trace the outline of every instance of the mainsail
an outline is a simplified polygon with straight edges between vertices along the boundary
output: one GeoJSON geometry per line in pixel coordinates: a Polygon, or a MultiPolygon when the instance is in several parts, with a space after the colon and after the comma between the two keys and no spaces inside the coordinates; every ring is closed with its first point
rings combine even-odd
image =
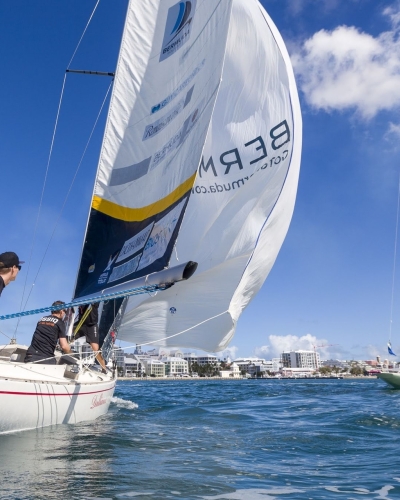
{"type": "Polygon", "coordinates": [[[166,10],[154,20],[145,7],[144,33],[150,33],[146,47],[147,67],[142,56],[124,75],[128,59],[135,57],[143,36],[135,33],[134,23],[127,20],[128,32],[139,43],[125,51],[123,42],[93,201],[76,294],[83,295],[157,270],[166,265],[174,266],[189,260],[198,262],[197,271],[192,278],[154,296],[129,297],[119,331],[119,339],[142,344],[153,342],[159,346],[197,348],[213,352],[223,350],[233,337],[240,314],[262,286],[276,258],[287,232],[294,208],[300,164],[302,123],[297,91],[290,60],[278,30],[257,0],[233,0],[231,13],[230,2],[199,1],[188,2],[162,2],[166,10]],[[177,4],[182,21],[173,25],[171,33],[191,17],[189,40],[181,37],[183,45],[168,45],[164,27],[177,12],[177,4]],[[173,83],[168,88],[162,83],[165,98],[161,99],[153,67],[165,63],[175,65],[173,71],[184,70],[184,74],[174,73],[173,83]],[[132,223],[135,230],[120,237],[120,228],[128,229],[132,223]],[[171,46],[171,55],[164,54],[160,47],[171,46]],[[218,89],[224,59],[221,85],[218,89]]]}
{"type": "Polygon", "coordinates": [[[75,298],[89,295],[133,279],[164,269],[168,264],[195,179],[221,77],[232,0],[166,0],[130,0],[121,45],[108,117],[102,146],[92,202],[77,280],[75,298]]]}

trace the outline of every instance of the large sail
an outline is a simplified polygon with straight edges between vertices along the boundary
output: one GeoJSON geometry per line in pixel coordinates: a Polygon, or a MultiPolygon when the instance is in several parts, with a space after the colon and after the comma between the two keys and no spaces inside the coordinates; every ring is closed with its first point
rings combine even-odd
{"type": "Polygon", "coordinates": [[[221,85],[197,176],[170,264],[192,260],[199,263],[197,271],[189,281],[178,283],[168,290],[151,297],[140,296],[129,299],[119,336],[123,340],[144,344],[151,342],[168,347],[176,346],[202,349],[215,352],[224,349],[233,337],[240,314],[261,287],[273,264],[286,235],[294,208],[300,165],[302,126],[300,109],[295,81],[289,57],[281,37],[272,21],[257,0],[234,0],[221,85]]]}
{"type": "Polygon", "coordinates": [[[88,295],[165,268],[168,264],[195,179],[220,82],[232,0],[146,0],[130,0],[126,19],[105,132],[75,291],[75,298],[88,295]]]}

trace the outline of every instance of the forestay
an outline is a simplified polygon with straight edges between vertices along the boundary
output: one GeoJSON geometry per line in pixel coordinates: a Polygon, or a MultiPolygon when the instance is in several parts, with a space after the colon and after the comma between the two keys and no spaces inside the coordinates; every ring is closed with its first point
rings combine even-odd
{"type": "MultiPolygon", "coordinates": [[[[121,339],[142,344],[154,341],[159,345],[195,348],[211,351],[219,351],[225,348],[233,337],[240,314],[259,290],[273,265],[287,232],[294,208],[300,164],[302,126],[299,102],[290,60],[281,37],[272,21],[257,0],[234,0],[222,81],[198,172],[176,245],[177,253],[172,255],[170,265],[176,265],[178,256],[180,261],[193,260],[199,263],[198,270],[192,278],[152,297],[130,297],[119,335],[121,339]]],[[[217,51],[225,43],[222,38],[213,46],[217,51]]],[[[165,108],[171,110],[174,103],[165,108]]],[[[197,131],[191,135],[198,137],[197,131]]]]}
{"type": "Polygon", "coordinates": [[[195,179],[220,81],[231,8],[231,0],[146,0],[130,0],[122,40],[109,112],[104,136],[75,293],[75,298],[93,294],[118,284],[164,269],[168,264],[195,179]]]}

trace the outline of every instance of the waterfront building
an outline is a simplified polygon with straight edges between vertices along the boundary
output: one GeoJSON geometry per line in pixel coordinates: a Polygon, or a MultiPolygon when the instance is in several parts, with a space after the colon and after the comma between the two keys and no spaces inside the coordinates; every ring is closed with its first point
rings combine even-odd
{"type": "Polygon", "coordinates": [[[315,372],[314,368],[307,367],[304,367],[300,368],[282,368],[281,373],[282,377],[297,378],[304,378],[311,377],[315,372]]]}
{"type": "Polygon", "coordinates": [[[204,366],[202,365],[212,364],[216,365],[218,362],[218,360],[216,356],[212,355],[200,355],[202,356],[198,356],[198,358],[197,363],[202,366],[204,366]]]}
{"type": "Polygon", "coordinates": [[[147,358],[158,359],[160,358],[160,353],[158,349],[156,348],[150,350],[145,352],[145,354],[147,358]]]}
{"type": "Polygon", "coordinates": [[[197,363],[198,361],[198,355],[195,353],[188,353],[188,352],[183,354],[183,359],[187,361],[189,364],[189,365],[193,363],[197,363]]]}
{"type": "MultiPolygon", "coordinates": [[[[191,364],[196,363],[202,366],[209,364],[213,364],[214,365],[218,364],[218,359],[216,356],[212,355],[198,355],[195,353],[187,353],[189,352],[182,354],[182,358],[191,364]]],[[[171,356],[173,355],[171,351],[171,356]]]]}
{"type": "Polygon", "coordinates": [[[342,360],[334,359],[328,359],[330,360],[325,360],[321,361],[321,366],[332,366],[330,367],[336,366],[336,367],[341,369],[342,370],[348,368],[349,368],[348,362],[342,360]]]}
{"type": "Polygon", "coordinates": [[[80,337],[74,341],[73,348],[72,346],[72,351],[79,354],[80,359],[84,359],[88,364],[93,364],[95,363],[93,354],[93,350],[89,344],[86,341],[85,337],[80,337]]]}
{"type": "Polygon", "coordinates": [[[165,375],[177,375],[185,373],[188,373],[189,370],[187,361],[181,358],[177,357],[168,356],[163,358],[162,361],[165,365],[165,375]]]}
{"type": "Polygon", "coordinates": [[[320,360],[320,356],[318,352],[314,351],[300,350],[295,351],[290,351],[282,352],[281,356],[281,360],[283,368],[310,368],[316,370],[318,370],[321,364],[320,360]]]}
{"type": "Polygon", "coordinates": [[[134,355],[142,355],[143,353],[141,349],[141,346],[137,344],[136,345],[136,349],[135,347],[134,355]]]}
{"type": "Polygon", "coordinates": [[[265,371],[269,368],[266,367],[261,369],[261,365],[262,366],[266,365],[266,361],[264,359],[255,357],[249,357],[245,358],[238,358],[233,361],[238,365],[240,370],[243,370],[253,376],[257,372],[265,371]],[[255,367],[258,366],[258,369],[255,367]]]}
{"type": "Polygon", "coordinates": [[[125,354],[123,350],[118,348],[114,347],[114,354],[117,368],[121,370],[124,374],[125,370],[125,361],[124,363],[125,354]]]}
{"type": "Polygon", "coordinates": [[[174,349],[169,352],[169,356],[183,359],[184,357],[183,353],[182,351],[178,349],[174,349]]]}
{"type": "Polygon", "coordinates": [[[142,364],[140,360],[130,356],[125,356],[124,361],[124,376],[135,376],[139,375],[140,376],[142,374],[143,368],[142,364]]]}
{"type": "Polygon", "coordinates": [[[233,362],[228,370],[220,370],[218,375],[222,378],[242,378],[241,370],[240,369],[238,365],[234,362],[233,362]]]}
{"type": "Polygon", "coordinates": [[[163,377],[165,376],[165,363],[159,360],[148,358],[150,359],[143,359],[142,361],[146,375],[148,376],[163,377]]]}

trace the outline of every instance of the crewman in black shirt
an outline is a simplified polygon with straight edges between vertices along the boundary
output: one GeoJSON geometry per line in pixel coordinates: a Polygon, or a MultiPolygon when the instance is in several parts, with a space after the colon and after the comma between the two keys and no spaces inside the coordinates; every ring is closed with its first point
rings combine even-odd
{"type": "Polygon", "coordinates": [[[16,253],[12,252],[5,252],[0,255],[0,296],[4,288],[11,282],[15,280],[21,268],[21,266],[24,262],[19,260],[19,258],[16,253]]]}
{"type": "MultiPolygon", "coordinates": [[[[66,312],[65,310],[58,310],[60,311],[55,311],[50,315],[42,317],[40,321],[38,322],[32,338],[31,344],[28,349],[25,358],[25,363],[36,362],[39,364],[56,364],[56,360],[54,356],[54,352],[58,341],[64,353],[70,353],[71,350],[66,337],[66,328],[63,319],[66,312]]],[[[65,303],[61,301],[56,301],[51,305],[54,306],[62,305],[65,303]]]]}
{"type": "Polygon", "coordinates": [[[99,350],[98,314],[99,303],[95,303],[79,307],[79,314],[77,319],[75,322],[74,333],[76,339],[85,336],[87,341],[92,347],[93,351],[98,352],[96,358],[102,368],[103,373],[107,373],[105,362],[99,350]]]}

